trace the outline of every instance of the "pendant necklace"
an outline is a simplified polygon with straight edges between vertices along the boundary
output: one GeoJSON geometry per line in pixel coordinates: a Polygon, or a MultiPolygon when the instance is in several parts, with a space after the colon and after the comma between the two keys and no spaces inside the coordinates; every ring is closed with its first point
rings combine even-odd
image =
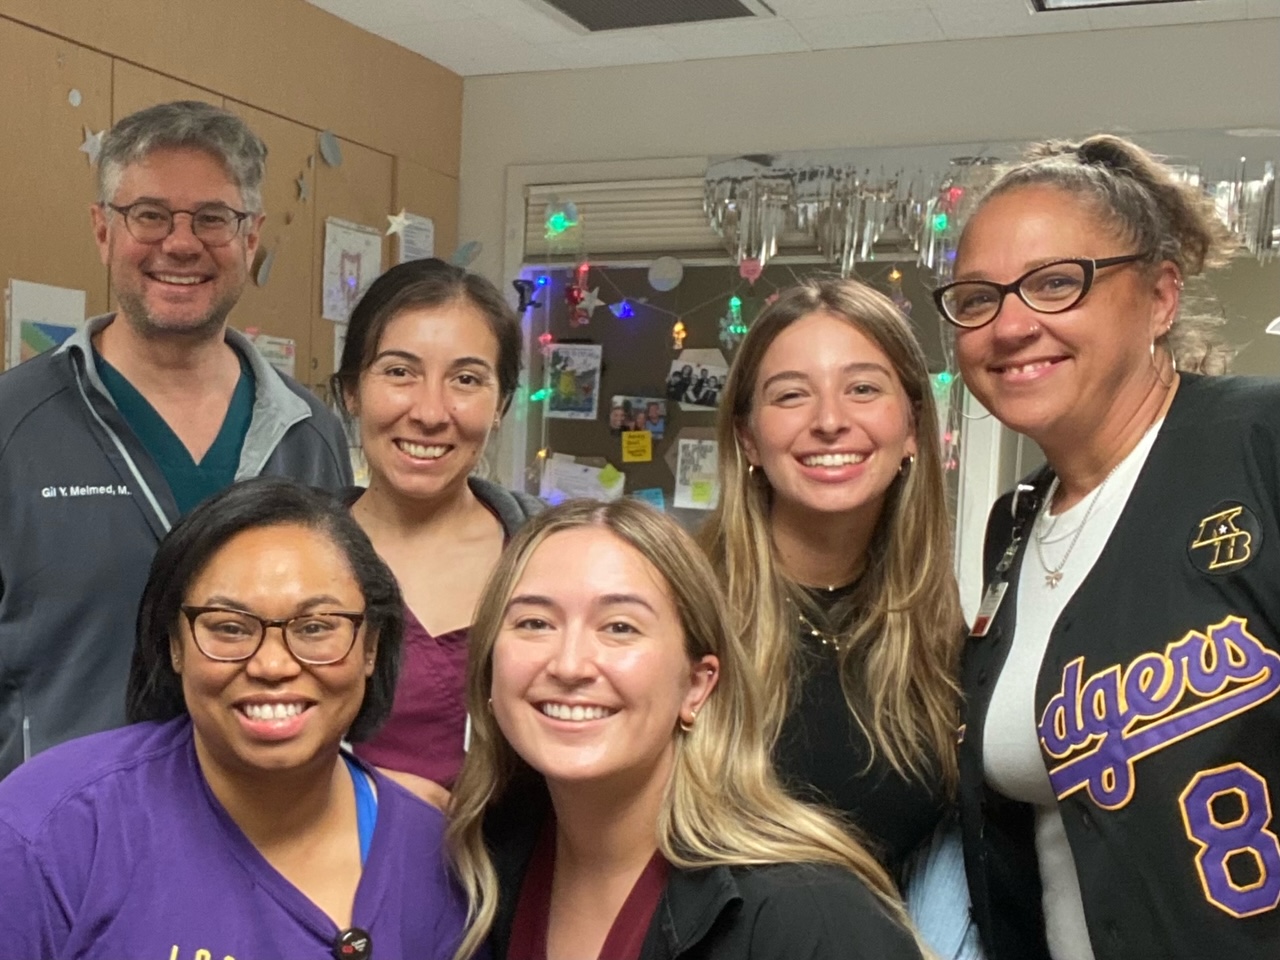
{"type": "MultiPolygon", "coordinates": [[[[1035,535],[1037,555],[1040,563],[1045,572],[1045,584],[1051,588],[1056,588],[1063,578],[1063,571],[1074,548],[1100,499],[1107,484],[1124,460],[1122,459],[1109,472],[1094,493],[1086,509],[1083,519],[1072,535],[1061,561],[1054,567],[1050,567],[1044,558],[1043,543],[1051,534],[1059,517],[1054,517],[1046,531],[1035,535]]],[[[1054,497],[1059,486],[1059,478],[1055,476],[1045,498],[1045,507],[1046,511],[1051,509],[1054,497]]]]}

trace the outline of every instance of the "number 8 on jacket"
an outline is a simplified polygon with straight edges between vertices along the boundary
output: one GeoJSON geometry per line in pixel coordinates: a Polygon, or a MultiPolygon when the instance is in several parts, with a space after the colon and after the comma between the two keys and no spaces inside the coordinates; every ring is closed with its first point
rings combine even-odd
{"type": "Polygon", "coordinates": [[[1242,918],[1271,910],[1280,904],[1280,839],[1270,830],[1271,808],[1267,781],[1244,764],[1235,763],[1197,774],[1179,797],[1187,837],[1201,847],[1194,860],[1206,897],[1213,904],[1234,917],[1242,918]]]}

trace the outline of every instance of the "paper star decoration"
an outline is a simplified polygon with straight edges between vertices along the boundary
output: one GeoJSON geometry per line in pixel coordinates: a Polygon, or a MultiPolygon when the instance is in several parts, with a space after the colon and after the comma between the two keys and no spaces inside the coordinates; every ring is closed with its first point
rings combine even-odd
{"type": "Polygon", "coordinates": [[[586,311],[589,317],[595,310],[604,305],[598,295],[598,287],[584,294],[579,305],[582,310],[586,311]]]}
{"type": "Polygon", "coordinates": [[[89,164],[92,165],[97,162],[101,151],[102,141],[105,131],[100,131],[96,133],[91,132],[88,126],[84,126],[85,139],[79,148],[79,151],[87,155],[89,164]]]}
{"type": "Polygon", "coordinates": [[[396,235],[404,236],[404,231],[408,225],[408,217],[405,209],[402,208],[400,212],[394,215],[387,215],[388,225],[385,236],[396,235]]]}

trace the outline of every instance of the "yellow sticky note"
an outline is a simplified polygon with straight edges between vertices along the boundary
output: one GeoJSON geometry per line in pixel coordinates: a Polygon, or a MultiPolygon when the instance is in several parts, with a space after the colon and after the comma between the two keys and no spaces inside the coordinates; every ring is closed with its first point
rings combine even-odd
{"type": "Polygon", "coordinates": [[[702,480],[694,480],[691,485],[691,500],[695,503],[711,503],[714,487],[714,481],[709,479],[702,480]]]}
{"type": "Polygon", "coordinates": [[[650,462],[652,458],[652,434],[646,430],[638,431],[625,431],[621,434],[622,440],[622,459],[624,463],[633,462],[650,462]]]}

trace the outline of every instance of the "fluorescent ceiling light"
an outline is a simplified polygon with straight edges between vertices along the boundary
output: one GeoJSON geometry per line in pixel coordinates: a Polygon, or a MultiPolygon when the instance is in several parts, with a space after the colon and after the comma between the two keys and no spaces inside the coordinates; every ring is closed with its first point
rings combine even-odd
{"type": "Polygon", "coordinates": [[[1047,12],[1057,10],[1062,10],[1114,6],[1133,6],[1160,3],[1183,2],[1192,2],[1192,0],[1031,0],[1034,10],[1038,12],[1047,12]]]}

